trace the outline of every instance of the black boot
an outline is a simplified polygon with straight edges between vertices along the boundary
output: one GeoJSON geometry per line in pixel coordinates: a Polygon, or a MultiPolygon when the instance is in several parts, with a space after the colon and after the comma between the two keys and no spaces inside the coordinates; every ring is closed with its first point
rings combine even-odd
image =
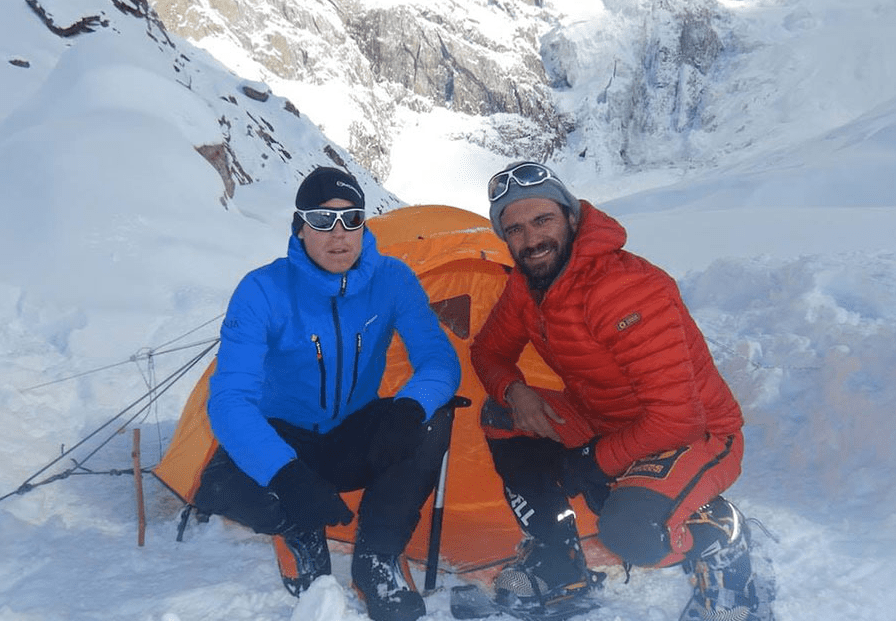
{"type": "Polygon", "coordinates": [[[522,542],[517,559],[501,570],[494,583],[496,600],[503,605],[522,608],[543,607],[565,600],[586,595],[591,585],[591,580],[576,528],[575,515],[569,515],[558,521],[552,539],[530,537],[522,542]]]}
{"type": "Polygon", "coordinates": [[[770,566],[761,575],[756,572],[751,557],[751,536],[744,517],[734,505],[722,497],[718,497],[695,513],[687,522],[694,536],[695,545],[684,564],[685,571],[691,575],[695,591],[681,617],[681,621],[774,621],[770,605],[774,597],[774,586],[770,566]]]}
{"type": "Polygon", "coordinates": [[[374,621],[414,621],[426,614],[425,604],[421,595],[410,587],[401,569],[398,556],[373,553],[356,547],[351,566],[351,572],[354,585],[366,602],[369,617],[374,621]]]}
{"type": "Polygon", "coordinates": [[[282,539],[294,562],[294,568],[288,559],[283,559],[278,552],[278,560],[281,574],[284,584],[291,594],[297,597],[306,590],[317,577],[331,573],[331,561],[324,528],[296,534],[283,534],[282,539]]]}

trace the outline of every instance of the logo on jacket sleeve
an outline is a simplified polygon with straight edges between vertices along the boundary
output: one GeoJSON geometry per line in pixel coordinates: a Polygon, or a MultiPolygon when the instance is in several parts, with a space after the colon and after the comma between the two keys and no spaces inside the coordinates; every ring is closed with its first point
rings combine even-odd
{"type": "Polygon", "coordinates": [[[633,312],[618,322],[616,325],[617,330],[621,332],[628,328],[637,323],[642,319],[641,315],[637,312],[633,312]]]}

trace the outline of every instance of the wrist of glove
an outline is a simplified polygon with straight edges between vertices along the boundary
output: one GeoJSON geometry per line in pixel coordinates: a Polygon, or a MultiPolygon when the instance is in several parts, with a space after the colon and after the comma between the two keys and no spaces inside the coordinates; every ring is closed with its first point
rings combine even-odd
{"type": "Polygon", "coordinates": [[[421,404],[412,398],[400,398],[396,399],[381,399],[373,403],[371,415],[377,418],[376,432],[371,440],[367,458],[375,470],[382,471],[394,464],[410,457],[419,444],[423,423],[426,417],[426,413],[421,404]]]}
{"type": "Polygon", "coordinates": [[[614,479],[602,471],[596,459],[595,446],[599,438],[595,437],[586,444],[566,451],[563,457],[561,485],[567,495],[571,497],[582,494],[592,512],[598,515],[610,491],[610,486],[614,479]]]}
{"type": "Polygon", "coordinates": [[[300,531],[304,531],[341,524],[346,525],[350,523],[354,515],[344,502],[336,489],[296,458],[283,466],[274,476],[268,486],[278,497],[289,524],[300,531]]]}

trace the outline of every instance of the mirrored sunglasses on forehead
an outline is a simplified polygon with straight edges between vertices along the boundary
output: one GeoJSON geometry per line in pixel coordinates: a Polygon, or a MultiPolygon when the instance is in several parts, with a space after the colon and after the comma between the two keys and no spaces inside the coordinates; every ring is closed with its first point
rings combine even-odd
{"type": "Polygon", "coordinates": [[[317,209],[299,210],[298,212],[301,218],[312,228],[319,231],[331,231],[335,226],[337,221],[341,222],[343,228],[347,231],[353,231],[360,228],[364,225],[366,218],[364,209],[352,209],[336,210],[321,208],[317,209]]]}
{"type": "Polygon", "coordinates": [[[488,197],[491,202],[495,201],[507,193],[511,180],[515,181],[520,187],[526,187],[538,185],[551,178],[557,179],[547,167],[534,163],[523,163],[511,169],[500,172],[493,176],[488,183],[488,197]]]}

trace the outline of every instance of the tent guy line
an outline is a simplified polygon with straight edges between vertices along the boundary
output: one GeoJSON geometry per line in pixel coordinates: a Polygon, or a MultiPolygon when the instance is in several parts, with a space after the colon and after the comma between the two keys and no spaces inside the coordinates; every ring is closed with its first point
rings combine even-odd
{"type": "Polygon", "coordinates": [[[161,349],[222,318],[224,314],[222,313],[198,326],[167,342],[154,348],[142,348],[138,351],[144,353],[137,353],[124,360],[46,382],[19,389],[22,393],[93,374],[142,360],[150,360],[156,356],[177,352],[211,343],[217,343],[219,339],[215,337],[168,349],[161,349]]]}
{"type": "MultiPolygon", "coordinates": [[[[65,479],[74,474],[87,474],[91,471],[77,473],[78,469],[84,469],[84,464],[104,446],[138,417],[147,410],[166,392],[191,369],[218,345],[218,339],[213,339],[213,343],[168,376],[156,387],[149,390],[142,395],[71,447],[62,451],[58,456],[28,478],[13,491],[0,497],[0,502],[14,495],[20,495],[30,491],[35,488],[57,480],[65,479]],[[148,401],[86,456],[80,461],[74,461],[75,465],[70,468],[36,483],[30,483],[36,478],[76,450],[111,424],[146,399],[148,401]]],[[[116,470],[109,473],[125,472],[116,470]]]]}

